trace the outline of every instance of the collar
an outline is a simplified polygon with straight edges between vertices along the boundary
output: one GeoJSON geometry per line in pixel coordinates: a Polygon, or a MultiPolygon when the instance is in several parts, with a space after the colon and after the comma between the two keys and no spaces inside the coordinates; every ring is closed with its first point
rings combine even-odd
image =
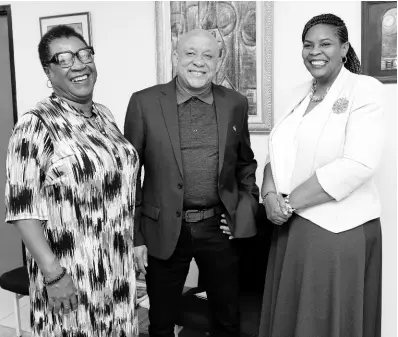
{"type": "Polygon", "coordinates": [[[96,105],[93,101],[92,104],[92,108],[91,110],[92,116],[89,117],[85,116],[83,111],[71,105],[65,100],[61,97],[57,95],[53,92],[50,97],[50,98],[54,100],[60,104],[67,110],[69,110],[76,115],[78,115],[88,119],[93,117],[97,117],[98,115],[98,113],[96,105]]]}
{"type": "Polygon", "coordinates": [[[210,105],[213,104],[214,99],[213,96],[212,85],[204,92],[196,96],[194,96],[189,93],[184,89],[182,87],[179,82],[177,76],[176,83],[176,89],[177,105],[179,105],[187,101],[193,97],[195,97],[204,102],[210,105]]]}

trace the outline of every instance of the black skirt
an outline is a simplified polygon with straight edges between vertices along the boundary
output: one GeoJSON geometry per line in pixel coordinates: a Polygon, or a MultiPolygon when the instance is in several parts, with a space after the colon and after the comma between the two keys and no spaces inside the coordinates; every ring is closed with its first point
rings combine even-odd
{"type": "Polygon", "coordinates": [[[332,233],[297,215],[293,215],[286,224],[275,227],[269,256],[259,333],[259,337],[381,337],[381,277],[382,249],[380,219],[375,219],[353,229],[339,233],[332,233]]]}

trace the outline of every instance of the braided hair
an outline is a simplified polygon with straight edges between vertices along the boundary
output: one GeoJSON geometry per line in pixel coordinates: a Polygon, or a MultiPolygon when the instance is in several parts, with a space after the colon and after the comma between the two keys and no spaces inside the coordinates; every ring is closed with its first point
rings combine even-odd
{"type": "MultiPolygon", "coordinates": [[[[306,34],[310,28],[316,25],[320,24],[324,24],[332,26],[336,29],[337,35],[339,39],[342,44],[348,41],[348,31],[346,26],[343,20],[337,16],[333,14],[321,14],[310,19],[306,24],[303,31],[302,36],[302,42],[304,42],[306,34]]],[[[362,73],[360,62],[355,52],[350,43],[348,51],[346,55],[346,61],[344,65],[349,71],[358,74],[362,73]]]]}

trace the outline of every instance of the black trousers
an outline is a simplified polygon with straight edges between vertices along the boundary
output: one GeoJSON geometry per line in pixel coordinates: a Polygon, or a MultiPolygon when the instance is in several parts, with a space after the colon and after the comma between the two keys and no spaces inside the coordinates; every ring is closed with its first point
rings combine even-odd
{"type": "Polygon", "coordinates": [[[175,250],[171,257],[167,260],[158,259],[149,255],[146,279],[150,304],[149,315],[149,336],[154,337],[174,337],[174,326],[179,310],[180,299],[188,272],[191,261],[194,257],[200,271],[200,277],[207,294],[211,320],[211,335],[215,337],[234,337],[239,335],[238,256],[233,242],[220,230],[220,214],[211,218],[195,223],[187,223],[183,221],[180,236],[175,250]]]}

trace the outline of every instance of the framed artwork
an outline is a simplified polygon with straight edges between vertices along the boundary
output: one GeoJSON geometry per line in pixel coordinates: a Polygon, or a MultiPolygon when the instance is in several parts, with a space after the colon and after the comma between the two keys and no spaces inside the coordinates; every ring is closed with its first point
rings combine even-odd
{"type": "Polygon", "coordinates": [[[180,36],[193,29],[204,29],[209,31],[216,39],[220,47],[221,64],[213,80],[214,83],[237,90],[248,98],[249,104],[249,131],[254,132],[270,132],[273,120],[272,111],[272,63],[273,41],[273,3],[268,1],[156,1],[157,77],[158,83],[165,83],[171,80],[175,75],[175,70],[172,63],[172,54],[176,47],[180,36]]]}
{"type": "Polygon", "coordinates": [[[88,44],[92,46],[91,28],[90,17],[90,12],[83,12],[81,13],[77,13],[60,15],[43,17],[39,17],[40,25],[40,29],[41,37],[49,30],[55,26],[60,25],[66,25],[72,27],[77,32],[82,35],[88,44]]]}
{"type": "Polygon", "coordinates": [[[363,73],[374,77],[385,83],[397,83],[397,1],[362,1],[362,63],[363,73]]]}

